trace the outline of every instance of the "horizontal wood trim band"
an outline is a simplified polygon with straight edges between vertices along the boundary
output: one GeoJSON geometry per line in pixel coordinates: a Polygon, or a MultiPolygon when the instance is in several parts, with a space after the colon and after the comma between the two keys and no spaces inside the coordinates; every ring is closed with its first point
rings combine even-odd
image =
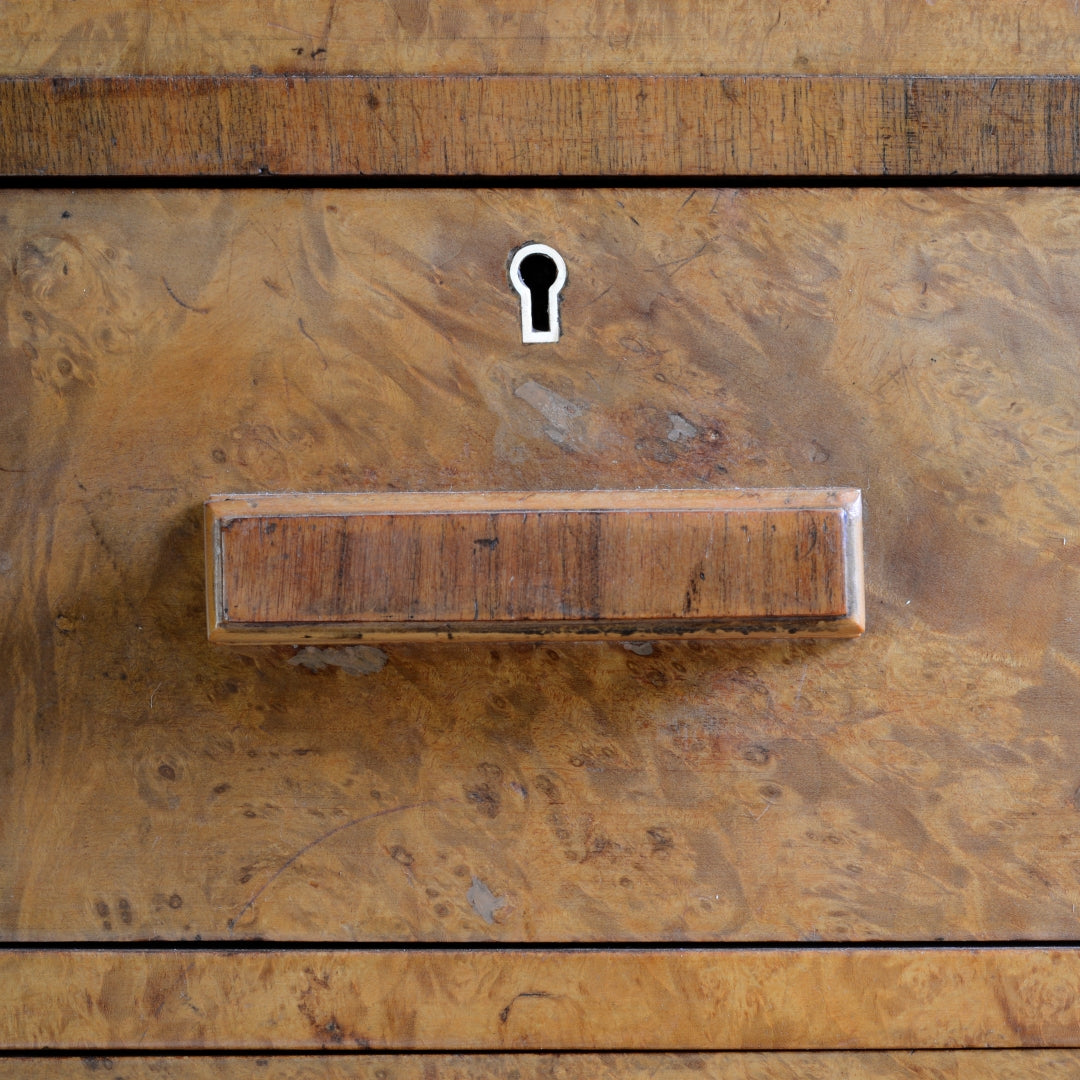
{"type": "Polygon", "coordinates": [[[482,176],[831,177],[864,176],[1058,176],[1075,174],[1080,166],[1080,82],[1076,77],[770,76],[521,76],[181,76],[0,79],[0,174],[7,176],[368,176],[391,177],[482,176]]]}
{"type": "Polygon", "coordinates": [[[887,1051],[678,1053],[450,1054],[387,1055],[378,1053],[281,1055],[265,1057],[215,1055],[193,1056],[102,1056],[0,1058],[0,1080],[112,1080],[121,1075],[126,1080],[250,1080],[253,1075],[260,1080],[703,1080],[867,1080],[1025,1080],[1032,1077],[1069,1080],[1080,1073],[1080,1051],[1060,1050],[887,1051]]]}
{"type": "Polygon", "coordinates": [[[430,639],[462,636],[507,639],[529,635],[586,637],[854,636],[863,629],[861,497],[855,490],[780,489],[727,493],[720,491],[417,493],[223,497],[206,504],[210,631],[212,640],[282,642],[430,639]]]}
{"type": "Polygon", "coordinates": [[[1080,1046],[1080,948],[950,948],[625,951],[256,951],[11,951],[0,954],[0,1049],[292,1050],[337,1049],[451,1050],[550,1049],[579,1050],[793,1050],[1080,1046]]]}
{"type": "Polygon", "coordinates": [[[6,0],[0,7],[0,69],[11,74],[92,75],[271,73],[633,73],[966,74],[990,70],[1021,74],[1078,72],[1080,31],[1071,0],[1019,4],[1014,0],[935,0],[934,4],[875,0],[789,0],[780,6],[687,0],[631,5],[618,0],[552,0],[540,6],[528,0],[429,0],[409,3],[361,0],[343,4],[327,0],[230,0],[161,6],[122,0],[6,0]]]}

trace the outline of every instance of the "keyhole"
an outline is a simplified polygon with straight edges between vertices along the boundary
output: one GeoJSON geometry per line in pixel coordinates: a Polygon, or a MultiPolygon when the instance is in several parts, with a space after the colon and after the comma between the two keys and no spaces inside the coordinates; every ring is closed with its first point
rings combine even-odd
{"type": "Polygon", "coordinates": [[[520,296],[522,316],[522,339],[524,343],[555,342],[560,337],[559,294],[567,278],[565,262],[556,250],[544,244],[533,243],[523,246],[513,253],[509,270],[510,284],[520,296]]]}
{"type": "Polygon", "coordinates": [[[531,306],[532,328],[537,331],[550,331],[550,320],[548,290],[555,282],[558,276],[558,270],[553,259],[546,255],[538,252],[532,252],[521,261],[520,274],[522,280],[531,293],[531,306]]]}

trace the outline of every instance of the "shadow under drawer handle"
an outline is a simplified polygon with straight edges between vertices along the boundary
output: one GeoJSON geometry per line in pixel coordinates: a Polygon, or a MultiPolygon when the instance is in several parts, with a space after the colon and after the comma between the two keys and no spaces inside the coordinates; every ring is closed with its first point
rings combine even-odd
{"type": "Polygon", "coordinates": [[[698,490],[234,495],[212,497],[206,504],[209,639],[215,642],[251,644],[455,639],[476,640],[713,638],[751,636],[852,637],[864,630],[860,492],[852,489],[698,490]]]}

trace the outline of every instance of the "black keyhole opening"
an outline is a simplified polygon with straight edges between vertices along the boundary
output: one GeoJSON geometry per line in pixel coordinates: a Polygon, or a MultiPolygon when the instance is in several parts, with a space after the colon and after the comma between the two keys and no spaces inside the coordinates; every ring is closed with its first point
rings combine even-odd
{"type": "Polygon", "coordinates": [[[519,271],[522,282],[529,289],[531,296],[531,315],[533,332],[550,332],[549,290],[558,277],[558,269],[554,260],[549,256],[538,251],[526,256],[521,262],[519,271]]]}

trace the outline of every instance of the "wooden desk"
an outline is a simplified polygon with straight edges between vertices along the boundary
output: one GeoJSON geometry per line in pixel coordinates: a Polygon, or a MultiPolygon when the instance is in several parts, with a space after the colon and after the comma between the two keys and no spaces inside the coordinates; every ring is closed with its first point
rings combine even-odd
{"type": "Polygon", "coordinates": [[[198,5],[179,11],[14,2],[0,12],[0,167],[12,180],[3,200],[0,623],[6,666],[0,680],[0,1047],[0,1076],[476,1078],[995,1077],[1080,1074],[1080,840],[1076,834],[1080,506],[1076,138],[1080,22],[1063,1],[1016,13],[1010,4],[796,4],[766,18],[687,2],[667,6],[438,4],[198,5]],[[659,488],[858,488],[865,501],[866,634],[848,641],[220,645],[206,641],[203,502],[215,493],[659,488]],[[506,261],[524,241],[551,243],[568,263],[560,341],[525,345],[506,261]]]}

